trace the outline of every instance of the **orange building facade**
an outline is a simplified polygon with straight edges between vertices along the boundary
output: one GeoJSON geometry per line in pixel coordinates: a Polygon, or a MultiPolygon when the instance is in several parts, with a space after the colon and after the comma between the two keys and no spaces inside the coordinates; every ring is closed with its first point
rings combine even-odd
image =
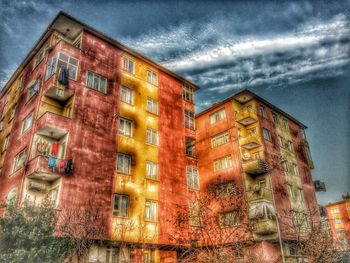
{"type": "Polygon", "coordinates": [[[333,236],[336,241],[338,249],[345,250],[345,251],[350,249],[350,200],[346,200],[335,203],[329,204],[325,206],[327,211],[328,220],[328,224],[330,229],[333,236]]]}
{"type": "MultiPolygon", "coordinates": [[[[231,221],[231,228],[248,225],[251,233],[245,238],[255,241],[250,246],[253,252],[269,262],[274,262],[284,257],[285,262],[298,262],[304,255],[296,255],[293,248],[296,238],[295,229],[299,228],[301,232],[309,230],[312,223],[316,224],[320,222],[315,193],[310,170],[314,168],[304,132],[305,126],[284,112],[250,91],[244,90],[196,115],[197,142],[196,147],[201,188],[204,192],[212,182],[216,180],[223,181],[223,188],[229,182],[238,188],[242,188],[245,199],[246,213],[231,221]]],[[[218,211],[224,214],[230,214],[230,211],[218,211]]]]}

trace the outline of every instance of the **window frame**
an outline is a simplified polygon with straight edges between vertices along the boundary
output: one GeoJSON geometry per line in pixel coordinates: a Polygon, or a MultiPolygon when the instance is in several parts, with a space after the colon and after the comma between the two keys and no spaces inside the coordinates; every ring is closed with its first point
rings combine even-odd
{"type": "Polygon", "coordinates": [[[153,222],[158,222],[158,201],[149,199],[146,199],[145,202],[144,220],[144,221],[153,222]],[[150,210],[148,212],[147,207],[149,205],[150,210]]]}
{"type": "Polygon", "coordinates": [[[200,189],[199,178],[199,172],[198,167],[192,166],[186,166],[186,171],[187,185],[188,189],[195,190],[199,191],[198,190],[200,189]]]}
{"type": "Polygon", "coordinates": [[[22,124],[21,135],[27,133],[25,132],[29,131],[33,124],[34,118],[34,111],[31,112],[26,116],[22,122],[22,124]],[[25,129],[26,122],[30,117],[30,125],[25,129]]]}
{"type": "Polygon", "coordinates": [[[155,85],[153,86],[158,86],[158,74],[157,72],[150,69],[147,69],[146,72],[146,81],[150,84],[155,85]],[[154,78],[155,76],[155,80],[154,78]]]}
{"type": "Polygon", "coordinates": [[[32,82],[29,87],[28,85],[27,92],[27,97],[26,101],[28,101],[32,98],[38,94],[41,87],[40,78],[36,79],[33,84],[32,82]],[[37,91],[35,91],[34,87],[37,86],[38,86],[37,91]],[[34,93],[33,91],[34,89],[34,93]]]}
{"type": "Polygon", "coordinates": [[[193,104],[194,102],[194,88],[190,85],[186,83],[183,82],[182,85],[182,94],[183,100],[187,101],[188,102],[193,104]]]}
{"type": "Polygon", "coordinates": [[[10,139],[10,137],[11,133],[8,133],[4,138],[4,139],[1,151],[2,151],[2,153],[6,151],[8,147],[10,139]]]}
{"type": "Polygon", "coordinates": [[[184,124],[185,128],[192,129],[190,130],[195,130],[195,114],[194,112],[187,109],[184,109],[184,124]]]}
{"type": "Polygon", "coordinates": [[[146,99],[146,111],[153,114],[158,115],[158,101],[152,98],[148,97],[146,99]],[[151,103],[151,108],[149,108],[149,106],[151,103]],[[154,108],[155,106],[155,110],[154,112],[154,108]]]}
{"type": "Polygon", "coordinates": [[[130,196],[125,194],[114,193],[113,197],[113,203],[112,216],[116,217],[127,218],[129,217],[130,199],[130,196]],[[122,213],[123,207],[123,199],[126,200],[126,209],[125,213],[122,213]],[[118,203],[119,209],[115,209],[116,207],[116,197],[118,197],[119,198],[118,203]]]}
{"type": "Polygon", "coordinates": [[[116,172],[119,173],[130,175],[131,173],[131,163],[132,159],[131,155],[119,152],[117,154],[116,168],[116,172]],[[125,160],[128,159],[127,165],[128,163],[127,172],[126,169],[120,170],[118,169],[119,159],[121,157],[126,159],[123,159],[123,167],[125,164],[125,160]]]}
{"type": "Polygon", "coordinates": [[[87,70],[86,73],[86,79],[85,86],[96,91],[100,92],[104,94],[107,94],[108,84],[108,78],[102,75],[90,70],[87,70]],[[101,90],[101,79],[104,79],[104,90],[101,90]],[[92,79],[91,86],[89,86],[89,74],[92,74],[92,79]],[[98,79],[98,87],[96,90],[95,85],[95,79],[98,79]]]}
{"type": "Polygon", "coordinates": [[[19,153],[18,153],[15,155],[13,163],[13,173],[18,171],[23,167],[25,160],[27,156],[26,149],[21,150],[19,153]],[[24,158],[21,164],[18,167],[18,161],[22,159],[19,159],[22,154],[25,156],[21,158],[24,158]]]}
{"type": "Polygon", "coordinates": [[[133,105],[133,89],[130,88],[124,85],[120,85],[120,99],[121,101],[130,105],[133,105]],[[130,92],[129,94],[130,98],[130,102],[123,99],[122,92],[123,89],[125,89],[128,95],[128,92],[130,92]]]}
{"type": "Polygon", "coordinates": [[[228,155],[221,158],[214,160],[213,164],[214,172],[218,172],[224,170],[232,168],[233,166],[232,156],[230,155],[228,155]],[[217,168],[216,163],[220,162],[220,166],[222,167],[217,168]],[[222,162],[224,162],[224,166],[223,164],[222,162]],[[228,161],[229,160],[231,161],[228,161]]]}
{"type": "Polygon", "coordinates": [[[271,133],[269,129],[263,127],[262,129],[263,137],[264,139],[271,142],[272,140],[271,133]],[[268,137],[267,139],[265,135],[268,135],[268,137]]]}
{"type": "Polygon", "coordinates": [[[152,128],[148,127],[146,129],[146,144],[154,146],[158,146],[159,144],[159,139],[158,135],[159,137],[158,131],[152,128]],[[153,141],[154,137],[155,139],[156,137],[156,142],[153,141]],[[151,141],[148,140],[148,138],[151,138],[151,141]],[[148,136],[149,134],[150,131],[150,137],[148,136]],[[155,134],[155,137],[154,136],[155,134]]]}
{"type": "Polygon", "coordinates": [[[118,123],[118,135],[120,135],[132,138],[133,136],[133,121],[126,118],[120,117],[118,123]],[[121,126],[121,122],[124,122],[123,127],[125,129],[121,129],[122,125],[121,126]],[[127,131],[129,128],[129,134],[127,131]],[[127,129],[128,125],[130,127],[127,129]]]}
{"type": "Polygon", "coordinates": [[[230,142],[230,135],[228,131],[223,131],[225,132],[222,132],[213,136],[212,138],[211,136],[211,148],[216,148],[222,145],[226,144],[230,142]],[[215,145],[215,141],[216,141],[220,141],[222,138],[220,137],[223,137],[223,140],[225,142],[220,143],[220,144],[217,142],[216,143],[215,145]]]}
{"type": "Polygon", "coordinates": [[[240,220],[238,216],[236,211],[229,211],[225,212],[221,212],[219,215],[220,227],[222,228],[226,228],[235,227],[239,225],[240,225],[240,220]],[[232,217],[234,222],[230,222],[227,224],[225,216],[228,216],[226,215],[231,215],[231,219],[232,221],[232,217]]]}
{"type": "Polygon", "coordinates": [[[159,179],[159,172],[158,163],[150,161],[147,160],[146,163],[146,179],[154,180],[158,181],[159,179]],[[148,172],[153,171],[154,171],[154,166],[155,168],[155,173],[152,174],[148,172]],[[149,167],[151,168],[148,168],[149,167]]]}
{"type": "Polygon", "coordinates": [[[129,73],[133,75],[135,75],[135,61],[129,57],[123,55],[122,58],[122,70],[129,73]],[[132,62],[133,66],[132,69],[132,73],[130,70],[130,62],[132,62]],[[124,62],[127,61],[127,67],[124,67],[124,62]]]}
{"type": "Polygon", "coordinates": [[[209,123],[212,125],[224,119],[226,119],[227,115],[226,114],[226,109],[224,108],[222,108],[209,115],[209,123]],[[223,113],[223,116],[220,115],[223,113]],[[216,117],[219,116],[219,118],[216,117]]]}

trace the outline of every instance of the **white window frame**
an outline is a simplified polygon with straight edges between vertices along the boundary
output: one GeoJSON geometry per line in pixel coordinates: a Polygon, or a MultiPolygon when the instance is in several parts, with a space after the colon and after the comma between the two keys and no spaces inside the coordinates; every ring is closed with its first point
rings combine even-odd
{"type": "Polygon", "coordinates": [[[89,70],[87,70],[86,75],[86,85],[87,87],[105,94],[107,93],[107,82],[108,82],[107,78],[101,75],[89,70]],[[101,86],[101,82],[104,82],[104,85],[101,86]]]}
{"type": "Polygon", "coordinates": [[[47,66],[45,74],[45,81],[46,81],[53,75],[58,71],[60,70],[61,66],[63,66],[69,69],[69,79],[74,80],[76,80],[79,66],[79,60],[69,55],[65,54],[61,52],[57,52],[55,55],[48,60],[47,66]],[[74,72],[70,69],[74,69],[75,73],[73,77],[71,72],[74,72]],[[73,61],[76,61],[76,65],[73,63],[73,61]],[[67,60],[63,57],[66,56],[67,60]]]}
{"type": "Polygon", "coordinates": [[[227,131],[222,133],[221,133],[212,137],[211,142],[211,147],[214,148],[218,147],[229,142],[230,138],[229,140],[229,132],[227,131]]]}
{"type": "Polygon", "coordinates": [[[122,56],[122,69],[127,72],[133,74],[135,74],[135,61],[132,59],[128,57],[124,56],[122,56]],[[132,68],[130,71],[130,66],[132,62],[132,68]]]}
{"type": "Polygon", "coordinates": [[[130,197],[128,195],[122,194],[114,194],[113,207],[113,213],[112,211],[113,216],[119,217],[123,217],[125,218],[129,216],[130,197]],[[119,209],[116,209],[116,203],[118,202],[117,206],[118,204],[119,209]],[[119,198],[118,199],[118,200],[115,199],[119,198]],[[122,210],[126,209],[125,210],[125,211],[122,210]],[[125,204],[126,202],[126,206],[125,204]]]}
{"type": "Polygon", "coordinates": [[[184,100],[189,102],[192,103],[194,102],[194,88],[188,84],[184,83],[183,82],[182,89],[182,95],[184,100]]]}
{"type": "Polygon", "coordinates": [[[33,97],[39,92],[40,88],[40,79],[38,79],[34,81],[34,83],[29,86],[27,90],[27,101],[31,99],[33,97]]]}
{"type": "Polygon", "coordinates": [[[264,106],[260,105],[259,108],[260,115],[265,118],[266,118],[266,111],[264,106]]]}
{"type": "Polygon", "coordinates": [[[288,150],[293,153],[294,152],[293,145],[292,141],[288,140],[287,146],[288,144],[288,150]]]}
{"type": "Polygon", "coordinates": [[[218,159],[213,162],[214,172],[217,172],[222,170],[231,168],[233,166],[232,159],[231,155],[229,155],[222,158],[218,159]]]}
{"type": "Polygon", "coordinates": [[[146,221],[157,222],[158,212],[158,202],[154,200],[146,200],[145,203],[145,209],[144,220],[146,221]]]}
{"type": "Polygon", "coordinates": [[[269,129],[265,128],[261,129],[263,130],[263,136],[265,140],[271,141],[271,133],[269,129]]]}
{"type": "Polygon", "coordinates": [[[31,127],[33,123],[34,115],[34,111],[33,111],[27,115],[23,121],[22,128],[22,134],[23,134],[28,131],[31,127]],[[28,123],[29,121],[29,125],[28,123]]]}
{"type": "Polygon", "coordinates": [[[189,189],[191,189],[195,190],[199,190],[199,175],[198,168],[193,166],[188,166],[186,167],[187,185],[189,189]]]}
{"type": "Polygon", "coordinates": [[[194,112],[190,111],[186,109],[184,111],[184,116],[185,128],[188,128],[192,130],[195,130],[195,121],[194,112]]]}
{"type": "Polygon", "coordinates": [[[220,226],[224,228],[225,227],[231,227],[239,225],[240,223],[239,216],[238,218],[237,212],[233,211],[228,211],[230,212],[226,212],[220,213],[220,226]]]}
{"type": "Polygon", "coordinates": [[[118,173],[131,174],[131,156],[127,154],[121,153],[117,153],[117,158],[116,169],[118,173]],[[121,168],[120,170],[119,164],[121,164],[121,168]]]}
{"type": "Polygon", "coordinates": [[[128,104],[133,105],[133,90],[123,85],[121,85],[120,88],[120,100],[128,104]]]}
{"type": "Polygon", "coordinates": [[[150,128],[147,128],[146,131],[146,143],[152,145],[158,146],[159,141],[158,136],[158,131],[154,129],[150,128]]]}
{"type": "Polygon", "coordinates": [[[156,114],[158,114],[158,105],[157,100],[153,99],[149,97],[147,97],[146,104],[146,110],[151,113],[156,114]]]}
{"type": "Polygon", "coordinates": [[[48,47],[46,46],[42,47],[41,49],[37,54],[35,58],[34,63],[33,69],[35,69],[41,62],[45,57],[46,53],[46,48],[48,47]]]}
{"type": "Polygon", "coordinates": [[[153,71],[149,69],[147,69],[147,73],[146,74],[147,82],[156,86],[158,85],[158,76],[157,72],[153,71]]]}
{"type": "Polygon", "coordinates": [[[2,152],[6,151],[8,147],[10,138],[10,133],[6,135],[4,139],[4,141],[2,147],[2,152]]]}
{"type": "Polygon", "coordinates": [[[154,180],[158,180],[158,163],[157,163],[150,161],[146,161],[146,178],[149,179],[154,180]]]}
{"type": "Polygon", "coordinates": [[[219,110],[211,114],[210,113],[209,119],[210,117],[210,124],[214,124],[226,118],[226,112],[225,108],[223,108],[219,110]]]}
{"type": "Polygon", "coordinates": [[[24,149],[15,156],[13,164],[13,172],[15,172],[21,169],[25,161],[26,157],[26,150],[24,149]]]}
{"type": "Polygon", "coordinates": [[[133,125],[132,121],[125,118],[120,117],[119,119],[118,130],[118,134],[121,135],[129,137],[132,137],[132,131],[133,125]]]}

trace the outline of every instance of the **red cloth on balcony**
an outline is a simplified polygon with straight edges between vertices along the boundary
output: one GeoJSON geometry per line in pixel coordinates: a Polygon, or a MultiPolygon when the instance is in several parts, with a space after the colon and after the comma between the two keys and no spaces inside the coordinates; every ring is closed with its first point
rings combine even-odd
{"type": "Polygon", "coordinates": [[[64,169],[65,165],[65,160],[61,160],[60,163],[59,169],[60,167],[60,169],[64,169]]]}
{"type": "Polygon", "coordinates": [[[57,143],[53,143],[52,146],[52,150],[51,151],[52,155],[53,155],[57,156],[59,149],[59,144],[57,143]]]}

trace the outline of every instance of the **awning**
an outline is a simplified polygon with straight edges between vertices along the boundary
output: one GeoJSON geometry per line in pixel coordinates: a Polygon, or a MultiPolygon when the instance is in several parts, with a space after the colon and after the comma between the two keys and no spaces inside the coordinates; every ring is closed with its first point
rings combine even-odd
{"type": "Polygon", "coordinates": [[[272,218],[276,216],[276,211],[272,203],[268,201],[264,200],[262,201],[256,202],[251,204],[250,206],[249,213],[249,218],[252,219],[272,218]]]}

